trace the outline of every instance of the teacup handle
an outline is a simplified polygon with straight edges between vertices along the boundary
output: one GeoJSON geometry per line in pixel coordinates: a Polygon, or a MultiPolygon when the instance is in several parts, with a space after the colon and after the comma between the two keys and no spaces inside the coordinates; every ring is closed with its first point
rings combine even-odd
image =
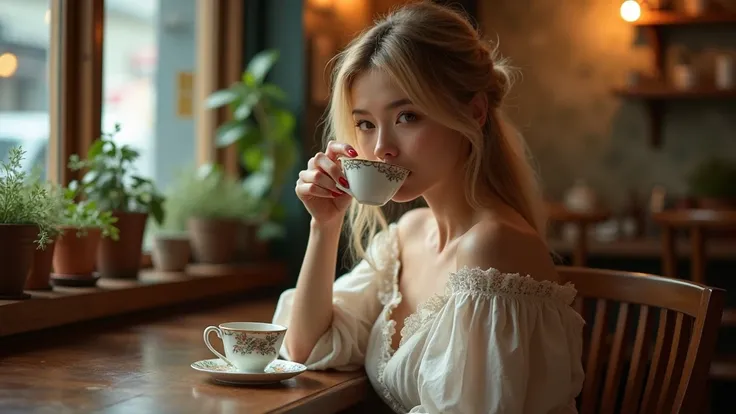
{"type": "MultiPolygon", "coordinates": [[[[215,326],[208,326],[204,331],[203,335],[204,341],[206,345],[209,349],[212,352],[221,359],[230,365],[235,366],[227,358],[220,353],[213,347],[209,341],[209,334],[214,331],[222,341],[222,332],[220,328],[215,326]]],[[[224,347],[224,340],[223,345],[224,347]]]]}

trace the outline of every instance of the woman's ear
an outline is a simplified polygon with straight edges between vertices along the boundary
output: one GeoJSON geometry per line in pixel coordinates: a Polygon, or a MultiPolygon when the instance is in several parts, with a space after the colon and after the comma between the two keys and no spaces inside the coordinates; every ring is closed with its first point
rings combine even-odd
{"type": "Polygon", "coordinates": [[[482,92],[477,92],[470,102],[470,108],[472,116],[476,121],[481,129],[484,126],[487,120],[489,109],[489,104],[487,94],[482,92]]]}

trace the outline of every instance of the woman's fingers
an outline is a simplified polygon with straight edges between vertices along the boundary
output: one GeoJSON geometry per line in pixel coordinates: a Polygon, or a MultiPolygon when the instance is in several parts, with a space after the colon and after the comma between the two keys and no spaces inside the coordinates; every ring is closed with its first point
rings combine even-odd
{"type": "Polygon", "coordinates": [[[319,171],[327,175],[334,183],[338,183],[347,189],[349,185],[343,174],[342,170],[338,163],[329,158],[326,154],[318,153],[314,158],[315,170],[319,171]]]}
{"type": "Polygon", "coordinates": [[[341,195],[321,187],[314,183],[302,182],[301,180],[297,183],[295,191],[298,197],[308,197],[310,196],[324,198],[334,198],[341,195]]]}
{"type": "Polygon", "coordinates": [[[321,169],[312,169],[308,170],[300,171],[299,176],[300,180],[305,183],[313,183],[320,187],[335,193],[338,194],[342,194],[342,191],[338,189],[333,179],[321,169]]]}
{"type": "Polygon", "coordinates": [[[333,161],[337,161],[338,157],[345,156],[350,158],[354,158],[358,156],[357,151],[350,145],[346,143],[338,142],[333,140],[333,141],[328,142],[326,149],[325,154],[329,159],[333,161]]]}

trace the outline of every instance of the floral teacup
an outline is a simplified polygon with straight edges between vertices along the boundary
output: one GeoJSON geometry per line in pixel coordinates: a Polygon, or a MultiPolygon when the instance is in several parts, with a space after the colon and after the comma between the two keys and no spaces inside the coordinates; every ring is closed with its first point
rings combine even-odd
{"type": "Polygon", "coordinates": [[[276,359],[284,339],[287,328],[283,326],[268,323],[252,322],[232,322],[208,327],[204,331],[204,342],[211,351],[224,361],[233,366],[240,372],[263,372],[268,365],[276,359]],[[209,343],[209,334],[214,331],[222,341],[225,353],[224,357],[209,343]]]}

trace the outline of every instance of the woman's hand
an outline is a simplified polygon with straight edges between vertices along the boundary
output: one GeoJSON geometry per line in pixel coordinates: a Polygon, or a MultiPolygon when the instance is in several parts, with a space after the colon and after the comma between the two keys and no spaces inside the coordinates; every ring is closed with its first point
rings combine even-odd
{"type": "Polygon", "coordinates": [[[340,183],[343,187],[348,188],[348,184],[342,173],[342,169],[337,158],[343,156],[354,158],[358,155],[354,148],[347,144],[334,141],[330,141],[325,152],[319,152],[308,161],[307,169],[300,171],[296,185],[295,192],[310,214],[314,222],[321,225],[327,225],[341,222],[352,198],[337,188],[336,182],[340,183]]]}

